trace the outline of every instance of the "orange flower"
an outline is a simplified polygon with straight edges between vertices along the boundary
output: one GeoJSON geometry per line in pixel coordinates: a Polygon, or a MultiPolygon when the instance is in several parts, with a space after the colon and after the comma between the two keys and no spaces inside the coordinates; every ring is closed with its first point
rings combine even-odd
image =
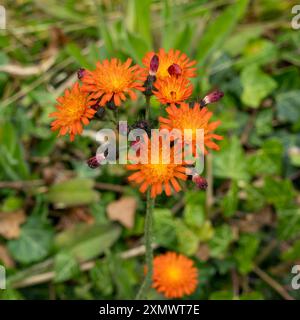
{"type": "MultiPolygon", "coordinates": [[[[192,78],[196,76],[195,72],[196,68],[191,67],[196,64],[196,61],[190,61],[186,54],[182,53],[178,50],[174,51],[174,49],[169,50],[166,54],[165,50],[162,48],[158,51],[159,65],[156,75],[157,79],[164,79],[170,76],[170,74],[168,70],[173,64],[177,65],[180,69],[182,76],[186,78],[192,78]]],[[[154,52],[148,52],[143,59],[143,63],[145,66],[145,73],[148,74],[150,67],[150,62],[152,58],[155,54],[154,52]]]]}
{"type": "Polygon", "coordinates": [[[194,264],[193,260],[188,258],[183,255],[172,252],[168,252],[166,253],[155,257],[153,261],[153,287],[159,292],[164,294],[168,298],[180,298],[186,295],[190,295],[195,291],[198,284],[198,272],[194,264]]]}
{"type": "Polygon", "coordinates": [[[70,134],[70,140],[73,141],[76,134],[81,134],[83,130],[82,124],[87,125],[95,113],[97,111],[89,107],[95,103],[92,101],[90,101],[88,94],[84,92],[77,81],[70,90],[66,89],[63,96],[56,99],[58,103],[56,106],[57,111],[50,114],[49,116],[56,118],[51,124],[51,130],[55,131],[59,129],[59,136],[62,135],[70,134]]]}
{"type": "Polygon", "coordinates": [[[192,143],[196,143],[196,129],[204,129],[204,147],[203,145],[204,154],[207,154],[208,152],[205,147],[212,149],[219,150],[219,146],[211,139],[222,140],[223,137],[214,133],[214,130],[220,125],[220,121],[209,122],[209,120],[213,114],[205,107],[201,109],[199,103],[195,103],[193,108],[190,108],[187,103],[182,103],[177,107],[174,105],[172,105],[166,109],[168,114],[168,118],[159,117],[160,124],[160,128],[163,129],[165,128],[170,130],[174,129],[178,129],[184,132],[184,129],[192,129],[193,133],[192,139],[192,143]]]}
{"type": "Polygon", "coordinates": [[[192,95],[193,87],[189,80],[185,78],[181,77],[170,77],[163,80],[159,79],[155,82],[155,88],[159,91],[152,91],[157,98],[162,104],[174,104],[182,102],[189,98],[192,95]]]}
{"type": "Polygon", "coordinates": [[[146,143],[148,160],[147,164],[140,163],[127,165],[127,169],[137,171],[128,177],[128,181],[135,182],[141,185],[139,190],[143,193],[149,188],[151,188],[151,197],[154,198],[158,195],[162,193],[163,187],[167,196],[170,196],[172,193],[171,185],[176,192],[180,192],[181,188],[177,180],[177,179],[186,180],[188,176],[185,174],[186,170],[183,164],[175,163],[174,158],[174,148],[170,148],[170,161],[168,162],[163,160],[162,144],[160,139],[154,140],[155,134],[153,133],[151,138],[153,142],[152,143],[148,137],[145,137],[142,143],[146,143]],[[151,163],[151,151],[157,151],[159,158],[156,163],[151,163]]]}
{"type": "Polygon", "coordinates": [[[145,77],[141,75],[142,69],[136,65],[130,67],[133,59],[128,59],[124,64],[118,59],[114,58],[110,61],[106,60],[102,62],[97,62],[95,71],[86,71],[86,73],[82,79],[83,85],[83,90],[91,94],[91,98],[96,99],[100,99],[100,105],[103,106],[108,102],[112,100],[116,106],[121,106],[121,100],[126,101],[126,94],[134,101],[137,97],[137,96],[133,89],[144,91],[143,84],[139,81],[144,81],[145,77]]]}

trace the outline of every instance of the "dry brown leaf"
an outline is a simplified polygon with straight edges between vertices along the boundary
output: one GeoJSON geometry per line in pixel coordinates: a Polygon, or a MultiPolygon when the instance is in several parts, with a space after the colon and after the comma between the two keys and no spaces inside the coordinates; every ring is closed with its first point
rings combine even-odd
{"type": "Polygon", "coordinates": [[[6,247],[5,246],[0,244],[0,264],[2,263],[5,267],[9,268],[13,268],[15,266],[15,262],[14,261],[10,255],[6,247]]]}
{"type": "Polygon", "coordinates": [[[19,211],[11,212],[4,212],[0,213],[0,235],[7,239],[15,239],[19,237],[20,233],[20,225],[25,222],[26,218],[26,216],[23,210],[17,210],[19,211]]]}
{"type": "Polygon", "coordinates": [[[111,203],[107,206],[107,213],[110,220],[119,222],[124,226],[129,229],[131,229],[134,225],[134,220],[137,204],[137,200],[133,197],[123,197],[118,200],[111,203]]]}

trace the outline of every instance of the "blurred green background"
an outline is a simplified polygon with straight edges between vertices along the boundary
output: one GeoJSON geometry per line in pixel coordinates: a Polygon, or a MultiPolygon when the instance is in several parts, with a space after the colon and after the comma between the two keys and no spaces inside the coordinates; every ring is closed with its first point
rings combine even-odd
{"type": "MultiPolygon", "coordinates": [[[[224,136],[221,151],[212,153],[205,174],[210,184],[207,192],[196,191],[192,183],[187,185],[187,191],[170,198],[159,196],[154,214],[156,254],[170,250],[180,252],[193,258],[199,270],[199,286],[191,299],[300,299],[300,291],[291,289],[292,266],[300,262],[300,133],[300,46],[300,31],[291,28],[291,9],[298,1],[246,0],[235,1],[177,0],[155,1],[147,0],[107,1],[87,0],[7,0],[3,2],[7,15],[7,30],[0,30],[0,260],[7,270],[7,290],[0,290],[1,299],[133,299],[142,280],[144,259],[142,249],[145,199],[125,181],[127,173],[122,166],[109,166],[94,170],[89,169],[84,161],[96,152],[95,132],[101,128],[101,122],[92,122],[83,135],[70,144],[67,137],[58,137],[50,131],[48,114],[53,111],[56,97],[74,82],[79,67],[92,68],[99,59],[116,56],[123,60],[130,55],[138,64],[147,50],[177,48],[197,60],[198,76],[194,81],[194,97],[202,97],[216,87],[225,92],[222,102],[209,107],[223,123],[218,132],[224,136]]],[[[132,122],[138,118],[144,103],[142,97],[136,103],[128,102],[120,110],[120,118],[132,122]]],[[[159,115],[161,111],[153,100],[153,114],[159,115]]],[[[154,291],[149,291],[149,298],[163,298],[154,291]]]]}

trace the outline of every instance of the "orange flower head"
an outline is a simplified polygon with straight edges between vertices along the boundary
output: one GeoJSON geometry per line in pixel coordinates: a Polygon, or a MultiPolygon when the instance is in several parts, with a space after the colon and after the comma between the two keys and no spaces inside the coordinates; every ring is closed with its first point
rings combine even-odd
{"type": "Polygon", "coordinates": [[[153,132],[151,140],[147,137],[145,137],[142,143],[146,143],[145,147],[146,149],[148,159],[148,163],[127,164],[127,169],[136,171],[128,177],[129,182],[134,182],[140,185],[139,191],[143,193],[149,188],[151,188],[151,197],[154,198],[162,193],[163,188],[167,196],[171,196],[173,187],[175,192],[179,192],[181,189],[177,179],[183,180],[187,179],[185,164],[176,163],[174,154],[179,151],[172,148],[170,148],[170,161],[163,161],[162,142],[160,139],[155,140],[157,143],[154,142],[155,135],[153,132]],[[151,151],[157,152],[158,157],[157,161],[151,161],[151,151]]]}
{"type": "Polygon", "coordinates": [[[91,101],[87,93],[83,91],[78,82],[69,90],[65,89],[64,95],[56,99],[58,103],[56,106],[57,111],[54,112],[49,115],[51,117],[56,118],[51,124],[51,130],[54,131],[59,130],[59,135],[65,135],[69,133],[71,142],[76,134],[81,134],[83,130],[82,124],[87,125],[91,119],[94,115],[96,111],[90,107],[96,102],[91,101]]]}
{"type": "MultiPolygon", "coordinates": [[[[188,78],[192,78],[196,76],[195,71],[197,69],[192,67],[196,64],[196,61],[190,61],[186,54],[182,53],[178,50],[170,49],[167,53],[162,47],[157,54],[159,61],[159,66],[156,75],[157,79],[164,79],[171,76],[169,68],[173,65],[172,69],[175,64],[176,69],[180,70],[181,76],[188,78]]],[[[150,63],[152,58],[155,54],[154,52],[147,53],[143,59],[143,63],[145,67],[145,74],[149,74],[150,67],[150,63]]]]}
{"type": "Polygon", "coordinates": [[[189,295],[193,293],[196,289],[198,284],[198,272],[194,264],[193,260],[188,258],[183,255],[172,252],[168,252],[166,253],[155,257],[153,261],[153,287],[159,292],[164,294],[168,298],[180,298],[185,295],[189,295]]]}
{"type": "Polygon", "coordinates": [[[127,94],[134,101],[137,97],[134,89],[144,91],[143,82],[146,78],[140,74],[144,71],[139,66],[135,65],[130,67],[133,59],[128,59],[124,64],[118,59],[114,58],[110,61],[106,59],[102,62],[97,62],[95,71],[87,71],[82,79],[83,85],[83,90],[91,94],[91,98],[96,99],[100,99],[100,106],[104,106],[108,102],[113,101],[116,106],[120,106],[122,100],[125,101],[127,94]]]}
{"type": "Polygon", "coordinates": [[[162,104],[174,104],[182,102],[189,98],[192,95],[193,87],[189,80],[183,77],[170,77],[163,80],[159,79],[155,82],[155,87],[158,91],[152,91],[157,98],[162,104]]]}
{"type": "Polygon", "coordinates": [[[206,155],[208,152],[206,147],[211,149],[220,150],[219,146],[211,139],[222,140],[223,137],[214,133],[214,130],[220,125],[220,121],[209,122],[210,118],[214,114],[205,107],[201,109],[199,103],[195,103],[191,109],[187,103],[181,103],[177,108],[174,104],[166,108],[168,114],[168,118],[161,117],[159,118],[160,124],[160,129],[169,129],[167,130],[177,129],[181,130],[183,134],[185,129],[191,129],[193,134],[192,135],[192,142],[195,146],[196,138],[196,129],[204,129],[204,146],[201,147],[206,155]]]}

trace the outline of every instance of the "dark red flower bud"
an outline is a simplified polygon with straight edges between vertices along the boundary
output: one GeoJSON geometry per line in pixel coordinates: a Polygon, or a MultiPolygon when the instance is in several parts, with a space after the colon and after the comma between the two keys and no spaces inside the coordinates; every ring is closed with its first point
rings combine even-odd
{"type": "Polygon", "coordinates": [[[77,73],[78,79],[81,80],[84,76],[86,72],[87,71],[83,68],[80,68],[77,73]]]}
{"type": "Polygon", "coordinates": [[[180,76],[182,74],[182,70],[180,66],[178,64],[174,63],[170,66],[169,65],[168,71],[171,76],[180,76]]]}
{"type": "Polygon", "coordinates": [[[102,154],[94,156],[87,160],[87,163],[90,168],[94,169],[100,166],[102,161],[106,158],[103,156],[105,155],[102,154]]]}
{"type": "Polygon", "coordinates": [[[156,55],[154,55],[151,60],[150,63],[150,67],[149,74],[152,76],[156,75],[157,69],[158,71],[159,63],[159,57],[156,55]]]}
{"type": "Polygon", "coordinates": [[[217,90],[210,93],[203,98],[200,104],[202,105],[200,106],[205,106],[205,105],[213,103],[219,101],[224,95],[224,93],[218,90],[217,90]]]}
{"type": "Polygon", "coordinates": [[[194,174],[192,178],[192,180],[200,190],[206,190],[207,186],[208,186],[207,181],[205,178],[197,174],[194,174]]]}

